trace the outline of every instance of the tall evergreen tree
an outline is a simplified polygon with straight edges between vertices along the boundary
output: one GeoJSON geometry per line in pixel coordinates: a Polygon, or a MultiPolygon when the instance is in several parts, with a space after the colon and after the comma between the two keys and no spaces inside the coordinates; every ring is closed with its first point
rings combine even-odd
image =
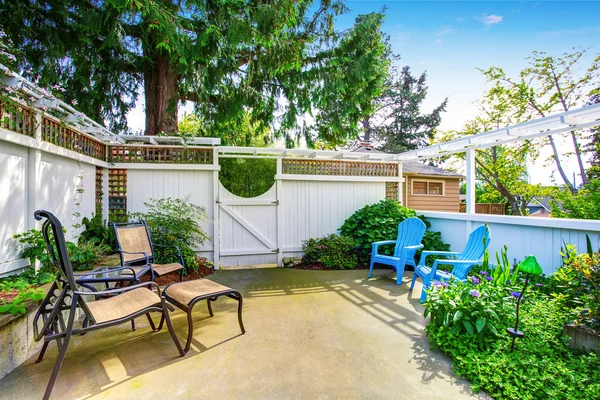
{"type": "Polygon", "coordinates": [[[290,140],[303,133],[311,144],[314,138],[339,143],[356,136],[358,123],[371,106],[371,100],[379,94],[387,72],[386,46],[381,31],[383,15],[378,13],[359,16],[352,28],[342,32],[334,30],[334,18],[347,10],[341,0],[180,0],[0,0],[0,28],[23,53],[18,64],[25,74],[45,86],[59,85],[64,89],[64,100],[77,102],[77,107],[98,121],[107,120],[114,131],[126,130],[126,114],[138,102],[138,94],[143,86],[147,135],[177,131],[177,108],[181,101],[193,101],[208,130],[236,130],[244,122],[242,117],[248,113],[252,122],[272,127],[290,140]],[[308,114],[312,116],[304,127],[301,119],[308,114]]]}
{"type": "MultiPolygon", "coordinates": [[[[434,138],[435,130],[441,122],[441,113],[446,110],[447,98],[429,114],[422,113],[421,108],[428,91],[426,83],[426,74],[422,73],[419,77],[415,77],[411,74],[410,67],[406,66],[402,68],[393,67],[382,94],[373,101],[372,113],[368,115],[361,121],[362,133],[362,139],[366,142],[373,142],[377,148],[386,152],[397,153],[425,146],[434,138]]],[[[398,56],[392,56],[392,59],[397,61],[398,56]]]]}

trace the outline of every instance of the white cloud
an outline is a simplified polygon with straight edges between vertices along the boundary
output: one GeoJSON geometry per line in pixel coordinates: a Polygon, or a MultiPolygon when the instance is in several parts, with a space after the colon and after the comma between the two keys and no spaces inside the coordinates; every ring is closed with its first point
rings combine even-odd
{"type": "Polygon", "coordinates": [[[444,39],[439,38],[435,40],[434,39],[434,44],[440,44],[444,42],[444,39]]]}
{"type": "Polygon", "coordinates": [[[486,26],[490,26],[501,23],[499,22],[502,22],[504,17],[498,15],[493,14],[489,15],[486,15],[482,17],[476,18],[486,26]]]}
{"type": "Polygon", "coordinates": [[[442,27],[444,28],[440,28],[436,33],[435,36],[440,37],[442,37],[452,33],[453,31],[454,30],[450,27],[442,27]]]}
{"type": "Polygon", "coordinates": [[[464,21],[464,18],[462,17],[457,17],[456,20],[456,22],[460,22],[464,21]]]}
{"type": "Polygon", "coordinates": [[[407,41],[411,36],[410,32],[400,31],[396,36],[395,34],[394,41],[400,46],[401,46],[405,45],[407,41]]]}

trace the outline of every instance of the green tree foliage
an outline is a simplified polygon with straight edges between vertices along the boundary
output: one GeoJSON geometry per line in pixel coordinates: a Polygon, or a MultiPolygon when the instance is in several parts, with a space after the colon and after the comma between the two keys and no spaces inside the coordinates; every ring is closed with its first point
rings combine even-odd
{"type": "MultiPolygon", "coordinates": [[[[521,71],[516,77],[510,77],[501,67],[491,67],[486,70],[481,70],[488,81],[495,85],[486,93],[485,97],[496,102],[507,118],[514,122],[520,122],[583,106],[586,102],[591,90],[598,87],[598,79],[600,72],[600,55],[593,56],[590,61],[586,50],[580,49],[575,49],[570,53],[566,53],[560,56],[554,56],[541,52],[534,51],[529,58],[529,66],[521,71]]],[[[552,157],[563,182],[572,193],[576,191],[575,183],[570,180],[564,170],[561,158],[555,140],[552,136],[548,136],[546,140],[553,153],[552,157]]],[[[582,158],[583,149],[574,131],[570,135],[573,146],[571,150],[576,157],[582,181],[585,185],[587,179],[582,158]]]]}
{"type": "Polygon", "coordinates": [[[392,68],[390,76],[386,81],[385,88],[382,94],[373,100],[372,113],[368,114],[361,122],[363,135],[362,140],[369,142],[373,141],[379,149],[386,152],[395,153],[411,150],[428,145],[435,135],[435,130],[441,122],[441,113],[445,111],[447,99],[433,109],[431,113],[427,114],[422,113],[421,106],[427,94],[428,88],[426,84],[426,74],[422,73],[418,78],[412,75],[409,66],[401,68],[392,68]]]}
{"type": "Polygon", "coordinates": [[[347,10],[340,0],[270,0],[260,1],[154,0],[144,1],[122,0],[56,0],[49,2],[42,0],[0,1],[0,27],[22,53],[18,64],[26,75],[44,86],[60,85],[64,90],[63,97],[97,121],[108,121],[113,130],[126,130],[126,114],[137,103],[140,86],[144,88],[146,115],[146,134],[177,132],[177,106],[184,101],[193,101],[207,131],[217,136],[222,132],[238,132],[246,112],[253,123],[276,129],[276,134],[285,135],[289,142],[304,135],[309,145],[317,138],[338,144],[356,136],[358,122],[371,106],[371,100],[379,95],[387,72],[386,44],[381,29],[384,16],[380,13],[361,15],[349,30],[335,30],[334,19],[347,10]]]}
{"type": "Polygon", "coordinates": [[[593,179],[583,186],[577,193],[573,194],[568,191],[564,191],[557,195],[555,201],[551,202],[552,211],[551,212],[552,217],[562,218],[585,219],[600,219],[600,179],[593,179]]]}

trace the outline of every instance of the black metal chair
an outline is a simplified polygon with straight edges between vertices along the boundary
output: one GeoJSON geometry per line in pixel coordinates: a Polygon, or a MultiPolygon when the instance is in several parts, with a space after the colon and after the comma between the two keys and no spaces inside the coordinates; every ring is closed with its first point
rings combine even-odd
{"type": "Polygon", "coordinates": [[[121,260],[121,266],[131,266],[138,273],[142,273],[143,268],[150,267],[151,280],[154,281],[156,277],[178,271],[180,275],[180,281],[183,281],[183,275],[185,268],[185,263],[178,246],[159,245],[152,242],[148,228],[144,220],[139,222],[117,223],[110,222],[109,225],[113,227],[121,260]],[[154,247],[173,248],[176,252],[180,263],[173,263],[161,264],[155,263],[154,247]]]}
{"type": "Polygon", "coordinates": [[[37,220],[45,219],[41,230],[49,252],[59,272],[58,276],[34,317],[33,326],[36,341],[45,340],[37,362],[41,361],[51,340],[56,342],[60,351],[43,398],[49,398],[63,362],[70,341],[73,335],[79,335],[87,332],[109,327],[131,321],[135,318],[146,315],[153,331],[161,331],[165,319],[172,338],[181,355],[182,351],[171,325],[166,301],[160,294],[160,289],[156,283],[151,282],[97,292],[87,292],[80,290],[76,282],[66,245],[61,223],[52,213],[40,209],[33,214],[37,220]],[[74,325],[78,308],[83,314],[84,322],[81,328],[75,328],[74,325]],[[157,329],[150,315],[151,311],[161,313],[161,320],[157,329]],[[86,295],[102,299],[91,302],[85,302],[86,295]],[[43,327],[39,327],[41,321],[43,327]]]}

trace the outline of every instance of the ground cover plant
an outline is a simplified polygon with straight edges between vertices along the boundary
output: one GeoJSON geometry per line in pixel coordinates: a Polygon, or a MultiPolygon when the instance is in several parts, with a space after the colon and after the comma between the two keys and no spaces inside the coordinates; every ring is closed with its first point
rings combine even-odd
{"type": "Polygon", "coordinates": [[[27,301],[39,301],[44,297],[45,293],[41,286],[54,280],[54,274],[47,272],[42,272],[36,273],[33,269],[29,269],[21,274],[0,279],[0,314],[10,313],[14,315],[25,314],[27,301]]]}
{"type": "Polygon", "coordinates": [[[554,282],[559,278],[555,276],[532,279],[530,287],[524,292],[519,314],[520,318],[519,327],[526,334],[523,338],[517,339],[515,349],[511,351],[512,338],[506,333],[506,328],[514,326],[515,318],[515,305],[523,285],[523,274],[513,271],[504,250],[498,266],[483,266],[473,271],[465,282],[433,282],[425,304],[425,315],[430,317],[426,331],[431,344],[451,357],[454,371],[470,381],[475,391],[483,390],[497,399],[556,399],[597,398],[600,388],[600,360],[595,353],[585,354],[571,351],[563,334],[563,326],[573,321],[579,314],[577,308],[554,282]]]}
{"type": "MultiPolygon", "coordinates": [[[[197,256],[195,250],[210,238],[202,228],[200,224],[208,220],[205,208],[189,203],[187,199],[162,198],[164,199],[150,199],[144,204],[147,211],[129,214],[129,221],[144,220],[147,224],[153,243],[168,246],[177,246],[180,250],[185,262],[186,271],[197,271],[200,265],[200,261],[197,256]]],[[[162,248],[157,246],[155,249],[156,263],[180,262],[176,250],[171,247],[162,248]]]]}

